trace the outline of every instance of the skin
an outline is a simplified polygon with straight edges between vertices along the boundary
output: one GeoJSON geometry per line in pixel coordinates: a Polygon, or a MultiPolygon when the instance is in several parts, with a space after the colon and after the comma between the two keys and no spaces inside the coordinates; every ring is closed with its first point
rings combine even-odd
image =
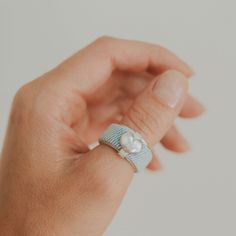
{"type": "MultiPolygon", "coordinates": [[[[20,88],[14,99],[6,136],[1,156],[0,171],[0,231],[5,235],[51,235],[81,235],[96,236],[102,234],[111,221],[134,175],[134,170],[126,160],[121,159],[114,150],[104,145],[100,145],[90,151],[88,145],[96,141],[101,133],[111,122],[120,122],[141,133],[151,148],[160,141],[164,147],[175,152],[184,152],[188,150],[189,145],[174,124],[174,119],[178,116],[186,118],[193,118],[200,115],[204,110],[203,106],[187,92],[187,78],[191,77],[192,71],[189,66],[172,53],[159,46],[141,42],[124,40],[107,37],[102,37],[80,51],[48,73],[20,88]],[[170,108],[157,99],[153,97],[153,86],[166,72],[173,76],[182,76],[182,87],[184,92],[179,102],[175,108],[170,108]]],[[[154,171],[160,168],[160,163],[156,153],[147,168],[154,171]]]]}

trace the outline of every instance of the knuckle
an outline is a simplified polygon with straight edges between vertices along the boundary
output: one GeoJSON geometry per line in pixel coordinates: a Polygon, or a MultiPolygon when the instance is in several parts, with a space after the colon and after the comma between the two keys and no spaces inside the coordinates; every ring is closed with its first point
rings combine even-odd
{"type": "Polygon", "coordinates": [[[155,101],[151,98],[145,98],[147,99],[143,99],[137,100],[127,113],[123,121],[125,124],[134,129],[138,132],[142,134],[145,139],[148,143],[153,144],[155,143],[157,137],[159,137],[165,130],[168,126],[173,115],[169,112],[171,112],[160,104],[155,101]]]}
{"type": "Polygon", "coordinates": [[[108,52],[112,50],[110,49],[112,49],[114,45],[116,40],[113,38],[109,36],[102,36],[103,37],[99,37],[97,40],[96,39],[94,43],[95,47],[96,47],[102,51],[104,52],[108,52]]]}
{"type": "Polygon", "coordinates": [[[113,38],[109,36],[102,36],[97,39],[95,41],[96,44],[106,45],[111,43],[113,40],[113,38]]]}
{"type": "Polygon", "coordinates": [[[30,84],[27,84],[23,85],[23,86],[19,88],[14,97],[12,107],[15,108],[25,108],[30,101],[30,96],[31,86],[30,84]]]}
{"type": "Polygon", "coordinates": [[[28,84],[26,84],[24,85],[18,89],[15,95],[14,100],[20,100],[25,99],[26,93],[27,95],[28,88],[28,84]]]}
{"type": "Polygon", "coordinates": [[[19,122],[23,123],[27,122],[27,114],[29,113],[28,109],[30,101],[31,101],[30,94],[31,87],[30,84],[26,84],[21,87],[18,90],[15,95],[13,100],[12,107],[11,111],[10,118],[11,123],[19,123],[19,122]]]}
{"type": "Polygon", "coordinates": [[[107,36],[103,36],[99,38],[92,43],[93,53],[97,55],[102,61],[106,62],[110,65],[111,69],[114,65],[113,56],[112,56],[114,48],[115,40],[114,38],[107,36]]]}
{"type": "Polygon", "coordinates": [[[139,104],[140,105],[136,105],[132,106],[130,110],[127,114],[127,118],[129,123],[131,123],[138,132],[142,133],[145,137],[149,137],[153,132],[153,131],[157,125],[158,122],[148,109],[146,106],[139,104]]]}

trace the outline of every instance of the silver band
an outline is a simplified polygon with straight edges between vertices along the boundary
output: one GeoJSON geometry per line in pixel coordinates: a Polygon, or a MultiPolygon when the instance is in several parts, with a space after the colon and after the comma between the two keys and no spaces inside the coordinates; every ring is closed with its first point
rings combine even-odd
{"type": "Polygon", "coordinates": [[[144,169],[148,165],[152,158],[152,152],[151,150],[140,134],[134,131],[128,127],[123,125],[115,124],[111,124],[107,129],[102,135],[99,139],[100,144],[105,144],[116,150],[120,156],[130,162],[130,163],[134,168],[136,173],[144,169]]]}

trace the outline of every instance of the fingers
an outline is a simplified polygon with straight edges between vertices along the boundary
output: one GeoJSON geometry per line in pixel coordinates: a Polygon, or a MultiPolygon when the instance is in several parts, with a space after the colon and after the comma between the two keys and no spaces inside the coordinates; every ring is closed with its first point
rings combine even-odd
{"type": "MultiPolygon", "coordinates": [[[[172,125],[174,120],[178,115],[187,95],[188,81],[184,75],[176,71],[168,71],[153,80],[145,90],[136,99],[121,121],[121,123],[140,133],[151,148],[160,141],[172,125]]],[[[102,179],[107,185],[111,185],[112,191],[118,196],[122,197],[128,185],[132,178],[134,171],[133,167],[129,164],[127,160],[120,158],[117,152],[113,149],[105,145],[100,145],[88,153],[80,160],[80,171],[89,168],[89,171],[95,174],[97,179],[102,179]],[[119,187],[114,183],[119,182],[119,187]]],[[[155,158],[149,166],[150,169],[156,168],[155,166],[157,163],[155,158]]]]}
{"type": "Polygon", "coordinates": [[[180,113],[180,116],[184,118],[191,118],[196,117],[201,115],[205,110],[204,106],[193,97],[190,95],[189,94],[186,100],[180,113]]]}
{"type": "MultiPolygon", "coordinates": [[[[171,127],[174,120],[180,111],[183,104],[187,95],[187,90],[188,86],[186,77],[182,74],[176,71],[168,71],[153,80],[147,88],[138,96],[125,115],[121,121],[121,123],[129,127],[137,132],[141,134],[151,148],[162,139],[165,134],[169,129],[171,127]]],[[[97,148],[101,151],[98,157],[102,152],[103,156],[99,158],[109,158],[107,152],[107,147],[104,147],[104,145],[101,145],[97,148]]],[[[113,153],[114,158],[111,158],[108,162],[110,166],[113,166],[113,161],[115,164],[118,154],[113,150],[109,154],[113,153]]],[[[96,156],[96,149],[89,153],[93,156],[96,156]]],[[[125,162],[123,163],[128,164],[126,160],[122,160],[121,158],[118,158],[120,162],[125,162]]],[[[97,168],[104,168],[100,164],[97,168]]],[[[99,162],[97,160],[96,164],[99,162]]]]}
{"type": "Polygon", "coordinates": [[[151,170],[152,171],[156,171],[161,169],[162,167],[161,163],[156,153],[152,155],[154,156],[153,157],[150,163],[148,164],[147,169],[151,170]]]}
{"type": "MultiPolygon", "coordinates": [[[[128,97],[133,98],[134,98],[147,86],[150,81],[150,80],[154,78],[154,76],[149,73],[117,73],[117,72],[113,75],[115,75],[118,82],[122,89],[126,93],[128,97]]],[[[193,118],[201,115],[205,110],[204,106],[200,103],[197,99],[190,95],[189,94],[183,106],[179,115],[180,117],[187,118],[193,118]]]]}
{"type": "Polygon", "coordinates": [[[106,81],[115,70],[136,72],[151,71],[154,73],[159,73],[170,69],[174,69],[180,71],[187,77],[192,75],[192,71],[189,66],[178,58],[172,53],[165,49],[159,46],[142,42],[117,39],[108,37],[104,37],[97,40],[93,43],[73,56],[63,63],[52,72],[56,75],[52,77],[59,79],[63,84],[66,83],[73,87],[73,91],[76,87],[82,94],[89,94],[93,92],[106,81]]]}
{"type": "Polygon", "coordinates": [[[172,151],[177,152],[184,152],[188,150],[189,150],[190,147],[187,141],[177,128],[177,127],[173,125],[168,131],[162,139],[161,142],[164,147],[172,151]]]}
{"type": "MultiPolygon", "coordinates": [[[[185,76],[179,72],[175,71],[167,71],[160,76],[154,79],[149,85],[136,99],[124,116],[120,123],[129,127],[142,135],[142,136],[151,148],[160,141],[172,125],[174,120],[178,115],[185,100],[187,95],[188,82],[185,76]]],[[[105,145],[100,145],[87,154],[90,158],[83,158],[83,161],[90,162],[89,167],[105,175],[109,174],[113,175],[117,175],[125,181],[127,181],[131,179],[133,171],[133,167],[125,160],[119,157],[116,151],[105,145]]],[[[153,167],[153,162],[150,166],[153,167]]]]}
{"type": "MultiPolygon", "coordinates": [[[[154,144],[159,142],[170,127],[172,125],[173,121],[180,111],[187,94],[187,80],[184,75],[176,71],[169,71],[154,79],[150,84],[138,97],[127,112],[121,123],[126,125],[141,134],[151,148],[152,148],[154,144]]],[[[88,176],[89,180],[85,187],[92,190],[92,192],[89,199],[94,200],[93,211],[98,208],[98,213],[95,217],[90,215],[86,220],[90,222],[97,222],[96,225],[103,229],[108,223],[116,211],[132,179],[134,172],[134,168],[130,165],[128,161],[120,157],[116,151],[106,145],[99,145],[94,149],[87,153],[83,154],[83,158],[79,159],[78,164],[78,169],[76,179],[80,180],[80,175],[88,176]],[[98,222],[97,219],[101,219],[102,217],[103,221],[98,222]],[[98,200],[102,198],[102,202],[98,200]]],[[[149,169],[153,169],[157,168],[157,161],[154,159],[149,165],[149,169]]]]}
{"type": "MultiPolygon", "coordinates": [[[[168,131],[162,139],[161,142],[163,146],[169,150],[180,153],[188,151],[190,147],[187,141],[174,124],[168,131]]],[[[155,152],[151,161],[147,167],[148,170],[155,171],[160,170],[162,169],[162,165],[160,161],[156,152],[155,152]]]]}
{"type": "Polygon", "coordinates": [[[187,81],[185,77],[180,73],[176,71],[169,71],[152,81],[152,83],[147,88],[136,100],[127,113],[124,117],[122,123],[132,128],[141,134],[151,147],[155,144],[158,143],[169,129],[180,110],[185,100],[187,92],[187,81]]]}

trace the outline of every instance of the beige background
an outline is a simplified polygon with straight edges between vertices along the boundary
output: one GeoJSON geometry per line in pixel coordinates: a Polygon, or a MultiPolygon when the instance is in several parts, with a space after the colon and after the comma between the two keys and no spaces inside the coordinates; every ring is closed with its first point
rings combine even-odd
{"type": "Polygon", "coordinates": [[[159,148],[159,152],[166,169],[157,174],[142,173],[136,176],[120,209],[105,236],[141,236],[145,235],[178,236],[232,236],[236,235],[236,188],[235,184],[236,174],[235,128],[236,113],[235,108],[236,94],[235,90],[236,84],[235,68],[236,64],[236,5],[234,0],[196,0],[164,0],[142,1],[122,0],[117,1],[107,0],[88,0],[84,1],[76,0],[42,0],[38,1],[30,0],[0,0],[0,140],[3,140],[10,105],[13,96],[18,87],[41,74],[54,66],[62,60],[100,35],[110,35],[125,38],[144,40],[164,45],[174,51],[191,64],[197,73],[191,82],[191,91],[208,106],[208,112],[201,118],[194,121],[178,121],[187,137],[191,140],[192,151],[182,156],[171,153],[159,148]]]}

